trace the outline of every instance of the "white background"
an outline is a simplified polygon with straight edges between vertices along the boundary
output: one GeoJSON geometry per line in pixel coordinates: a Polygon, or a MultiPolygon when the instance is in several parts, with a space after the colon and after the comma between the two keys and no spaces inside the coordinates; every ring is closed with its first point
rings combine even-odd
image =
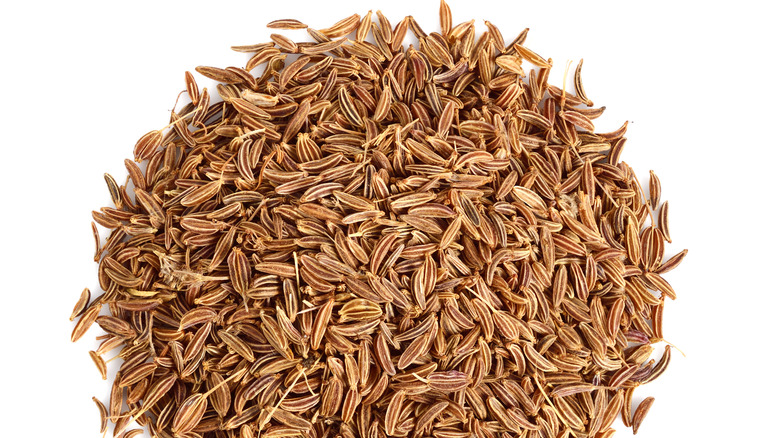
{"type": "MultiPolygon", "coordinates": [[[[636,393],[657,398],[640,432],[641,437],[744,436],[777,436],[777,403],[778,281],[778,153],[777,26],[767,2],[632,2],[450,1],[455,22],[487,19],[499,26],[508,42],[525,27],[532,28],[526,45],[556,63],[549,80],[562,85],[565,61],[585,58],[583,77],[589,98],[609,109],[596,125],[599,131],[610,131],[629,119],[628,144],[623,157],[644,179],[651,168],[661,177],[664,199],[669,199],[673,242],[666,254],[688,247],[691,251],[680,268],[667,276],[680,297],[666,306],[665,335],[688,356],[675,351],[667,374],[636,393]]],[[[98,437],[98,415],[91,396],[108,401],[109,383],[102,381],[86,353],[95,347],[96,328],[75,345],[68,341],[73,326],[67,319],[82,287],[96,288],[96,267],[92,260],[91,211],[111,202],[103,181],[104,171],[124,180],[123,158],[129,158],[138,136],[164,125],[177,94],[184,89],[183,72],[199,65],[243,65],[248,56],[230,51],[229,46],[266,41],[270,32],[263,26],[272,19],[297,18],[319,29],[355,12],[380,9],[394,22],[411,13],[425,29],[438,29],[438,0],[317,2],[284,0],[269,2],[29,2],[3,6],[0,45],[2,101],[0,236],[1,240],[0,357],[0,436],[98,437]]],[[[619,438],[631,433],[619,425],[619,438]]],[[[305,31],[291,34],[304,39],[305,31]]]]}

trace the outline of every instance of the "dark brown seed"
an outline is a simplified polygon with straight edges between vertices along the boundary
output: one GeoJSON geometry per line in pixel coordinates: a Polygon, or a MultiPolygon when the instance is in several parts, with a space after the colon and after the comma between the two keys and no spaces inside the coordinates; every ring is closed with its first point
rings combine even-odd
{"type": "Polygon", "coordinates": [[[650,174],[649,193],[650,199],[649,198],[651,208],[655,210],[659,204],[661,193],[661,188],[660,181],[656,174],[651,170],[650,174]]]}
{"type": "Polygon", "coordinates": [[[677,267],[682,261],[687,254],[688,250],[686,249],[671,257],[659,267],[655,270],[656,274],[662,274],[670,271],[677,267]]]}
{"type": "Polygon", "coordinates": [[[647,397],[639,404],[633,416],[632,421],[632,426],[633,434],[636,435],[641,424],[655,400],[654,397],[647,397]]]}
{"type": "Polygon", "coordinates": [[[586,103],[586,105],[591,106],[593,105],[593,102],[588,99],[585,93],[582,81],[581,72],[584,59],[581,59],[577,66],[575,70],[574,77],[575,92],[576,92],[578,98],[586,103]]]}
{"type": "Polygon", "coordinates": [[[665,201],[661,206],[658,215],[658,219],[659,223],[658,228],[661,232],[664,238],[668,243],[672,242],[669,229],[668,220],[668,201],[665,201]]]}
{"type": "Polygon", "coordinates": [[[122,209],[123,201],[120,192],[121,189],[112,176],[105,172],[104,176],[110,195],[114,204],[118,208],[122,209]]]}
{"type": "Polygon", "coordinates": [[[108,420],[108,412],[105,406],[101,401],[94,397],[92,397],[93,402],[95,403],[99,410],[100,416],[100,433],[105,433],[107,428],[108,420]]]}

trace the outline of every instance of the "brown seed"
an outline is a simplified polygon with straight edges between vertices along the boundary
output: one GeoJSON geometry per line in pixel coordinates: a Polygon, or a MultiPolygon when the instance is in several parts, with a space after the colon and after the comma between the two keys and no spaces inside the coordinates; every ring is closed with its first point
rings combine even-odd
{"type": "Polygon", "coordinates": [[[179,201],[182,206],[188,207],[200,205],[216,195],[221,187],[222,181],[217,179],[216,181],[212,181],[196,188],[190,192],[179,201]]]}
{"type": "Polygon", "coordinates": [[[172,374],[169,374],[160,378],[151,385],[144,397],[143,406],[145,408],[151,407],[159,401],[162,397],[166,395],[173,386],[177,379],[176,375],[172,374]]]}
{"type": "Polygon", "coordinates": [[[226,331],[223,330],[218,332],[218,336],[222,339],[229,348],[250,362],[254,361],[254,355],[250,347],[237,336],[226,331]]]}
{"type": "Polygon", "coordinates": [[[293,136],[297,134],[306,121],[310,110],[310,101],[307,99],[300,105],[290,120],[285,129],[282,139],[286,144],[293,136]]]}
{"type": "Polygon", "coordinates": [[[404,369],[410,365],[418,358],[428,352],[433,338],[437,332],[435,323],[427,335],[419,337],[411,342],[409,346],[403,352],[398,360],[397,368],[404,369]]]}
{"type": "Polygon", "coordinates": [[[152,362],[153,363],[146,363],[138,365],[124,372],[119,380],[119,387],[125,387],[130,386],[135,384],[154,373],[158,366],[157,364],[152,362]]]}
{"type": "Polygon", "coordinates": [[[289,53],[298,53],[298,45],[293,41],[287,37],[283,35],[277,34],[271,34],[270,39],[279,47],[282,52],[289,53]]]}
{"type": "Polygon", "coordinates": [[[107,410],[105,406],[101,401],[94,397],[92,397],[93,402],[95,403],[98,408],[100,415],[100,422],[101,424],[100,429],[100,433],[105,433],[107,428],[108,420],[108,414],[107,410]]]}
{"type": "Polygon", "coordinates": [[[385,412],[385,429],[389,435],[393,435],[401,414],[401,408],[405,398],[405,392],[402,390],[396,392],[392,397],[388,406],[385,412]]]}
{"type": "Polygon", "coordinates": [[[200,307],[198,308],[193,308],[181,317],[179,325],[179,331],[184,330],[193,326],[214,321],[218,315],[213,309],[206,307],[200,307]]]}
{"type": "Polygon", "coordinates": [[[646,377],[643,379],[643,383],[648,383],[658,378],[667,368],[669,364],[671,356],[671,349],[669,345],[667,345],[661,358],[646,377]]]}
{"type": "Polygon", "coordinates": [[[668,243],[672,242],[669,230],[668,220],[668,201],[665,201],[661,206],[658,215],[659,224],[658,226],[664,238],[668,243]]]}
{"type": "Polygon", "coordinates": [[[136,332],[129,323],[118,318],[110,316],[98,316],[96,321],[101,328],[106,332],[120,337],[131,338],[135,336],[136,332]]]}
{"type": "Polygon", "coordinates": [[[120,188],[112,176],[105,172],[104,176],[111,198],[116,207],[121,209],[123,202],[122,198],[120,194],[120,188]]]}
{"type": "Polygon", "coordinates": [[[639,404],[633,416],[632,421],[632,426],[633,434],[636,435],[638,431],[639,427],[649,411],[650,408],[655,401],[654,397],[647,397],[639,404]]]}
{"type": "Polygon", "coordinates": [[[578,98],[586,103],[586,105],[591,106],[593,105],[593,102],[588,99],[585,93],[582,81],[581,72],[584,59],[581,59],[577,66],[575,70],[574,77],[575,92],[576,92],[578,98]]]}
{"type": "Polygon", "coordinates": [[[274,43],[270,43],[270,45],[260,48],[247,62],[245,68],[246,71],[250,71],[263,64],[269,63],[277,57],[280,56],[281,52],[279,48],[273,47],[274,43]]]}
{"type": "Polygon", "coordinates": [[[147,133],[138,140],[134,148],[134,155],[136,161],[148,160],[161,144],[162,140],[162,135],[160,131],[153,130],[147,133]]]}
{"type": "Polygon", "coordinates": [[[207,337],[209,336],[211,329],[211,323],[206,323],[198,329],[198,330],[191,339],[183,353],[183,361],[188,362],[201,353],[205,345],[207,337]]]}
{"type": "Polygon", "coordinates": [[[317,315],[315,319],[311,337],[311,348],[316,351],[319,347],[330,319],[334,303],[334,300],[330,299],[323,304],[317,312],[317,315]]]}
{"type": "Polygon", "coordinates": [[[208,405],[208,398],[201,394],[195,394],[190,396],[182,402],[173,418],[171,427],[171,431],[175,434],[185,433],[193,429],[201,420],[205,412],[208,405]]]}
{"type": "Polygon", "coordinates": [[[594,125],[589,118],[579,112],[575,111],[563,111],[560,113],[562,119],[578,127],[583,129],[587,132],[591,132],[595,129],[594,125]]]}
{"type": "Polygon", "coordinates": [[[650,174],[649,193],[650,199],[649,198],[651,208],[655,210],[659,204],[661,192],[661,188],[660,181],[656,174],[651,170],[650,174]]]}
{"type": "Polygon", "coordinates": [[[525,352],[527,360],[538,369],[543,372],[553,372],[557,371],[557,367],[556,367],[538,352],[529,344],[524,344],[523,352],[525,352]]]}
{"type": "Polygon", "coordinates": [[[645,277],[649,282],[654,289],[660,291],[663,295],[668,296],[672,299],[676,299],[676,292],[672,288],[670,284],[656,273],[654,272],[649,272],[645,274],[645,277]]]}
{"type": "Polygon", "coordinates": [[[243,296],[245,295],[249,287],[250,273],[251,268],[248,260],[245,254],[238,248],[234,248],[227,260],[228,264],[230,278],[232,286],[237,292],[243,296]]]}
{"type": "Polygon", "coordinates": [[[231,396],[230,391],[225,383],[225,379],[218,373],[211,373],[208,380],[209,394],[209,400],[214,409],[220,416],[224,417],[227,413],[231,406],[231,396]]]}
{"type": "Polygon", "coordinates": [[[654,271],[659,275],[670,271],[677,267],[682,261],[687,254],[688,250],[686,249],[671,257],[654,271]]]}
{"type": "Polygon", "coordinates": [[[422,429],[424,429],[434,422],[438,415],[442,413],[449,405],[449,401],[443,400],[431,405],[421,413],[417,420],[415,427],[422,429]]]}
{"type": "Polygon", "coordinates": [[[439,12],[440,28],[441,26],[442,35],[447,36],[450,32],[452,28],[452,16],[450,8],[444,0],[441,0],[440,5],[439,12]]]}

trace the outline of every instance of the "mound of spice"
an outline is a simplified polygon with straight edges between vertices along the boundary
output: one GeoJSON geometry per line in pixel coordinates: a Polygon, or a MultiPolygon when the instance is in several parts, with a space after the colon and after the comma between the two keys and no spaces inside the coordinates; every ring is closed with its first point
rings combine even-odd
{"type": "Polygon", "coordinates": [[[670,242],[667,202],[660,204],[660,182],[652,173],[647,199],[632,169],[620,159],[627,124],[613,132],[595,133],[593,121],[604,111],[584,95],[580,62],[574,71],[573,93],[547,83],[552,62],[524,46],[527,29],[508,44],[495,25],[477,37],[473,21],[453,25],[448,6],[440,3],[441,32],[426,33],[410,15],[394,26],[381,13],[349,16],[329,28],[316,30],[294,19],[268,23],[274,29],[306,29],[314,41],[298,42],[274,33],[271,42],[232,48],[252,55],[245,67],[198,67],[195,71],[217,82],[218,102],[186,72],[187,105],[171,114],[170,126],[144,134],[134,148],[135,161],[125,160],[129,178],[124,186],[105,175],[114,205],[92,213],[95,223],[112,230],[103,243],[94,224],[101,295],[93,300],[85,289],[74,310],[74,342],[95,322],[107,333],[92,358],[106,379],[106,355],[120,346],[121,367],[113,380],[108,408],[97,399],[103,433],[113,421],[114,435],[135,436],[142,429],[126,430],[134,420],[156,437],[423,437],[610,437],[618,414],[635,433],[654,399],[648,398],[631,414],[633,389],[657,378],[669,366],[670,346],[657,362],[649,358],[661,340],[664,302],[676,293],[660,275],[679,265],[686,251],[664,260],[664,242],[670,242]],[[402,44],[409,33],[417,37],[414,46],[402,44]],[[111,316],[99,316],[104,305],[111,316]]]}

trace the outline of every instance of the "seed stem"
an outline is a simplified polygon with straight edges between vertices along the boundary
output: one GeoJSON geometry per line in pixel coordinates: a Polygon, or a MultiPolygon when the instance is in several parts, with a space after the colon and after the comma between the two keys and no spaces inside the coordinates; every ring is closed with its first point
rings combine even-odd
{"type": "MultiPolygon", "coordinates": [[[[293,388],[300,378],[300,377],[305,375],[307,368],[301,367],[293,382],[289,385],[287,389],[277,403],[273,406],[268,415],[264,417],[263,421],[258,426],[258,438],[261,437],[261,432],[263,428],[268,422],[280,405],[289,394],[293,388]]],[[[319,356],[308,369],[312,369],[319,361],[322,356],[319,356]]]]}
{"type": "Polygon", "coordinates": [[[548,403],[554,410],[556,414],[561,421],[566,427],[569,431],[573,431],[573,429],[567,422],[554,404],[548,396],[544,388],[540,383],[535,373],[533,378],[542,394],[545,399],[548,403]]]}

